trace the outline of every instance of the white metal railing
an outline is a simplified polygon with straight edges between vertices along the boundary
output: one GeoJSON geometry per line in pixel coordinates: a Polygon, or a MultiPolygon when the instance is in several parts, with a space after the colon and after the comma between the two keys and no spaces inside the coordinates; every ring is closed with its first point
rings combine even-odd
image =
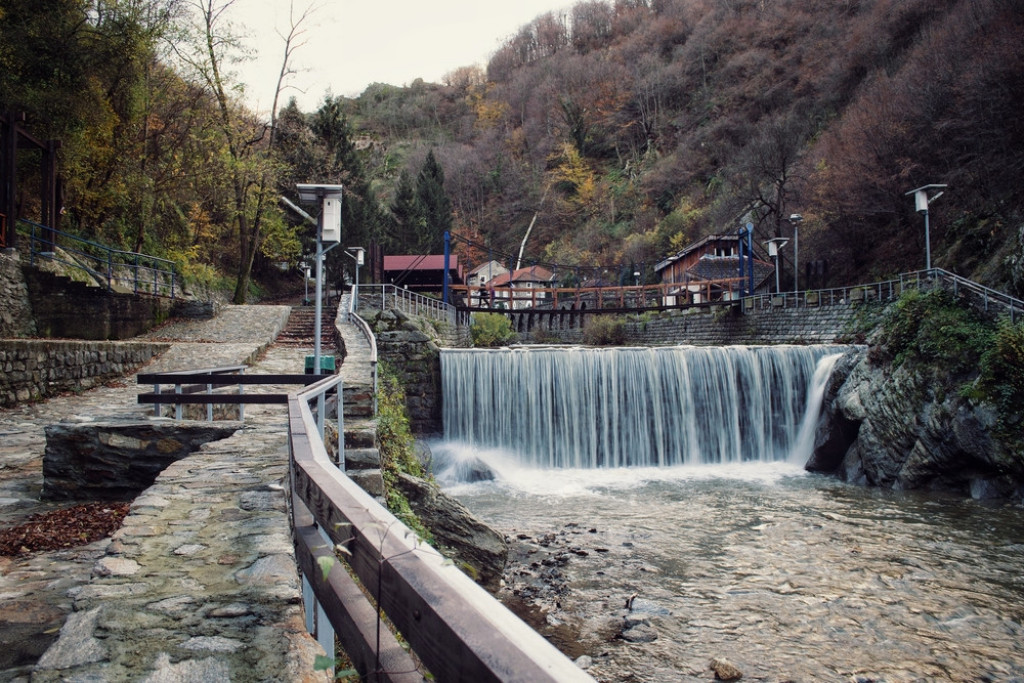
{"type": "Polygon", "coordinates": [[[359,297],[379,299],[380,310],[399,310],[407,314],[449,323],[455,325],[458,321],[458,315],[456,307],[437,299],[419,294],[406,289],[389,284],[365,284],[359,286],[359,297]]]}
{"type": "Polygon", "coordinates": [[[373,417],[377,417],[378,400],[377,396],[378,392],[378,352],[375,337],[367,322],[352,310],[349,315],[350,321],[356,325],[368,342],[370,350],[370,358],[373,393],[373,417]]]}
{"type": "Polygon", "coordinates": [[[907,289],[930,289],[940,282],[952,288],[953,292],[958,295],[965,291],[976,297],[978,305],[987,312],[994,305],[1008,312],[1012,323],[1024,314],[1024,301],[1020,300],[944,270],[934,269],[905,273],[892,280],[834,288],[794,292],[766,293],[745,297],[742,302],[744,311],[767,309],[803,308],[875,301],[885,302],[895,300],[907,289]]]}

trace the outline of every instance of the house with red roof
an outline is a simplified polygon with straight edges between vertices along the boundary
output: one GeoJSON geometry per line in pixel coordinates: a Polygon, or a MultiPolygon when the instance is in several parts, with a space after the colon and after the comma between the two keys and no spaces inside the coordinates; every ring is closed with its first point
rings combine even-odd
{"type": "Polygon", "coordinates": [[[541,266],[531,266],[502,274],[492,279],[486,284],[489,294],[493,293],[493,302],[492,307],[517,309],[530,308],[546,302],[551,299],[551,293],[547,291],[535,291],[553,288],[554,273],[550,270],[541,266]]]}
{"type": "MultiPolygon", "coordinates": [[[[444,284],[444,254],[440,255],[384,255],[383,260],[383,270],[384,282],[408,289],[417,293],[442,295],[444,284]]],[[[463,284],[464,280],[462,266],[457,255],[449,256],[449,284],[463,284]]]]}

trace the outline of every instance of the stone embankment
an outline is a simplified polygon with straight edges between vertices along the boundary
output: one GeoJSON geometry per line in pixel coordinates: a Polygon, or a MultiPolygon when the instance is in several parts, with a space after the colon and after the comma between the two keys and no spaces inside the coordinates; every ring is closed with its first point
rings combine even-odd
{"type": "MultiPolygon", "coordinates": [[[[625,320],[626,343],[631,345],[654,346],[685,344],[704,346],[718,346],[736,344],[796,344],[831,343],[849,335],[858,315],[859,305],[846,302],[812,307],[749,310],[742,314],[735,306],[717,305],[653,313],[619,316],[625,320]]],[[[560,316],[520,314],[513,316],[513,325],[522,343],[531,342],[580,344],[583,340],[583,330],[579,323],[580,316],[567,312],[560,316]]]]}
{"type": "MultiPolygon", "coordinates": [[[[206,444],[187,457],[168,466],[133,504],[122,528],[110,539],[71,551],[3,559],[0,580],[0,641],[8,655],[4,659],[4,680],[58,681],[189,680],[326,680],[325,674],[313,670],[313,657],[321,650],[305,631],[284,495],[287,469],[287,415],[282,406],[255,406],[246,411],[245,425],[228,438],[206,444]],[[55,642],[47,648],[53,629],[69,614],[55,642]]],[[[121,418],[146,421],[152,411],[135,403],[140,388],[127,382],[0,412],[3,487],[0,512],[7,524],[42,506],[34,498],[40,487],[44,426],[64,420],[85,423],[121,418]]],[[[241,363],[262,355],[256,372],[300,373],[306,349],[265,349],[285,323],[288,307],[230,307],[205,324],[181,323],[159,330],[172,347],[145,370],[154,372],[241,363]]],[[[294,388],[268,387],[273,392],[294,388]]]]}

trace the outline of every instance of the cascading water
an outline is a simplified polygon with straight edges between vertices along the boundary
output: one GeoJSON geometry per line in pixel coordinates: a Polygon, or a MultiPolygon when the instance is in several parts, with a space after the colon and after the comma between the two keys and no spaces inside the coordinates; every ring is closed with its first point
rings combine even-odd
{"type": "Polygon", "coordinates": [[[477,448],[501,448],[515,451],[524,464],[545,468],[581,468],[684,465],[788,460],[802,464],[808,458],[823,388],[842,347],[813,346],[523,349],[441,351],[445,439],[477,448]]]}

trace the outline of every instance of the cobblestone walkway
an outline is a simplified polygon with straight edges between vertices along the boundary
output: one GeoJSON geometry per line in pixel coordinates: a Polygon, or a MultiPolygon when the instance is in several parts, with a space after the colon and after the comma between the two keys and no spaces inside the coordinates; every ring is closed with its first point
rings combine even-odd
{"type": "MultiPolygon", "coordinates": [[[[304,632],[282,483],[287,470],[286,413],[283,406],[248,406],[244,426],[231,438],[210,444],[168,468],[133,504],[129,517],[114,538],[70,551],[37,554],[27,559],[0,558],[0,652],[0,681],[32,681],[323,680],[310,666],[318,648],[304,632]],[[57,642],[47,649],[56,630],[63,623],[57,642]],[[31,663],[46,649],[33,672],[31,663]]],[[[118,384],[0,412],[0,523],[9,524],[38,506],[44,425],[59,421],[104,421],[114,418],[148,419],[152,410],[136,403],[139,389],[131,377],[118,384]]],[[[255,373],[301,373],[307,348],[267,347],[286,322],[288,306],[229,306],[214,320],[165,326],[147,337],[175,342],[172,348],[144,369],[149,372],[237,364],[258,358],[255,373]]],[[[264,390],[293,392],[296,387],[277,387],[264,390]]]]}

